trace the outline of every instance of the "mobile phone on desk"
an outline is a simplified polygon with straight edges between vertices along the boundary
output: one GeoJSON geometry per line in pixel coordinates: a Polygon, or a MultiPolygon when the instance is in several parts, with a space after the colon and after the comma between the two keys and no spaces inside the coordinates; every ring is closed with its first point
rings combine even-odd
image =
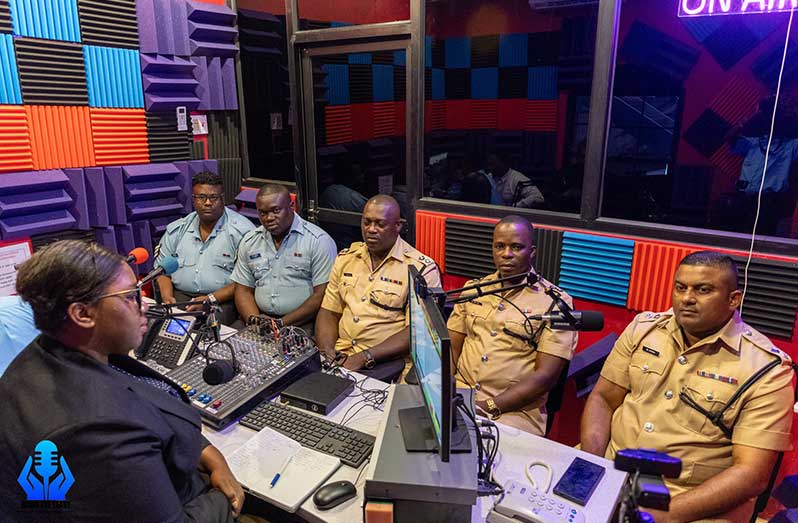
{"type": "Polygon", "coordinates": [[[580,505],[585,506],[599,483],[605,472],[605,467],[580,458],[577,456],[554,487],[553,492],[554,494],[580,505]]]}

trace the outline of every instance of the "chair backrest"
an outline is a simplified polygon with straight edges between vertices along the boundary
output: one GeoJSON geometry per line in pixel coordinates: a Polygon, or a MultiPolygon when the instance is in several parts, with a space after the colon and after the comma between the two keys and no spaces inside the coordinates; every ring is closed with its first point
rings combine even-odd
{"type": "Polygon", "coordinates": [[[771,474],[767,487],[756,499],[753,513],[749,523],[755,523],[759,515],[766,507],[769,500],[783,460],[784,453],[780,452],[771,474]]]}
{"type": "Polygon", "coordinates": [[[565,384],[568,379],[568,374],[570,362],[566,362],[554,387],[549,392],[545,407],[546,405],[547,416],[546,435],[548,435],[553,424],[555,413],[559,411],[562,405],[562,401],[564,392],[565,384]]]}

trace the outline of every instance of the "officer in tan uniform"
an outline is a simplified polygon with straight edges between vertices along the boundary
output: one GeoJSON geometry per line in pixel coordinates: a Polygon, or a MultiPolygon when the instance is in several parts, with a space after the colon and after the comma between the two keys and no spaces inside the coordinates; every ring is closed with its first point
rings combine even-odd
{"type": "Polygon", "coordinates": [[[316,334],[318,345],[328,359],[334,359],[337,351],[346,355],[344,366],[351,370],[370,369],[380,362],[407,357],[409,350],[409,332],[406,311],[408,291],[408,265],[414,265],[425,278],[430,287],[440,287],[440,277],[436,264],[399,237],[402,224],[398,204],[391,196],[377,195],[369,200],[364,207],[361,226],[364,242],[353,243],[351,247],[340,252],[333,266],[323,301],[316,320],[316,334]]]}
{"type": "MultiPolygon", "coordinates": [[[[548,322],[526,321],[525,315],[549,313],[554,307],[554,300],[544,292],[554,286],[541,277],[534,285],[497,294],[477,297],[470,301],[456,305],[447,325],[451,340],[453,357],[457,368],[457,383],[459,387],[473,386],[476,392],[476,403],[478,407],[503,423],[537,435],[545,435],[547,414],[545,408],[548,393],[573,355],[577,340],[577,333],[550,329],[548,322]]],[[[507,216],[496,225],[493,236],[493,258],[497,271],[481,280],[472,281],[466,285],[519,275],[519,282],[526,278],[531,269],[535,252],[533,227],[528,220],[517,216],[507,216]]],[[[571,307],[573,302],[568,295],[554,287],[563,300],[571,307]]],[[[511,281],[485,287],[483,291],[493,290],[498,285],[508,286],[518,282],[511,281]]]]}
{"type": "Polygon", "coordinates": [[[700,521],[746,523],[752,515],[754,499],[766,486],[779,452],[789,450],[793,400],[792,371],[789,358],[761,334],[743,322],[737,310],[742,298],[737,285],[737,270],[731,257],[705,250],[683,258],[675,274],[671,309],[663,313],[642,313],[624,330],[606,361],[598,381],[587,402],[581,424],[581,449],[612,459],[620,448],[652,448],[683,460],[681,477],[666,482],[672,496],[669,514],[651,511],[658,523],[700,521]],[[763,376],[748,387],[747,381],[759,372],[763,376]],[[739,391],[739,399],[731,401],[739,391]]]}

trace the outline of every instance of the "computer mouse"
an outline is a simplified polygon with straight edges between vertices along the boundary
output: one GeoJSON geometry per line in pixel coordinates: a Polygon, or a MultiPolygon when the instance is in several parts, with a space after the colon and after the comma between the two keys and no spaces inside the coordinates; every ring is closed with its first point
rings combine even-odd
{"type": "Polygon", "coordinates": [[[348,481],[337,481],[320,487],[315,493],[313,497],[313,501],[316,507],[320,510],[328,510],[356,496],[357,492],[355,485],[348,481]]]}

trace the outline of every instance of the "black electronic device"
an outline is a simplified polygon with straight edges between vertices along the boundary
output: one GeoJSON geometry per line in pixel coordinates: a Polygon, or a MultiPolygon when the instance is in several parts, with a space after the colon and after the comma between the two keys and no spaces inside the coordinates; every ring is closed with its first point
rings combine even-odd
{"type": "Polygon", "coordinates": [[[293,439],[306,447],[340,458],[344,464],[357,468],[370,456],[376,439],[372,436],[343,425],[329,421],[321,417],[274,402],[266,401],[242,418],[240,424],[258,431],[265,427],[269,427],[293,439]]]}
{"type": "Polygon", "coordinates": [[[136,358],[154,367],[159,366],[169,369],[173,369],[188,360],[195,355],[193,350],[194,344],[192,329],[196,318],[182,318],[158,319],[150,320],[147,332],[141,344],[134,352],[136,358]]]}
{"type": "Polygon", "coordinates": [[[316,372],[303,377],[290,385],[280,394],[280,401],[289,405],[323,415],[327,415],[333,411],[337,405],[351,393],[354,388],[354,381],[321,372],[316,372]]]}
{"type": "Polygon", "coordinates": [[[293,382],[305,375],[320,369],[320,357],[317,349],[308,338],[292,338],[288,341],[275,341],[273,337],[262,338],[256,327],[250,326],[228,338],[222,343],[214,342],[197,349],[199,353],[209,352],[208,357],[195,357],[165,374],[185,390],[191,399],[191,404],[200,411],[204,422],[214,428],[221,429],[265,399],[274,397],[293,382]],[[216,385],[205,383],[204,374],[209,361],[225,360],[231,358],[231,351],[235,354],[236,371],[229,381],[216,385]]]}
{"type": "Polygon", "coordinates": [[[580,505],[585,506],[605,473],[605,467],[577,457],[573,461],[553,489],[553,493],[580,505]]]}
{"type": "Polygon", "coordinates": [[[313,501],[316,507],[320,510],[328,510],[356,496],[357,492],[355,485],[348,481],[337,481],[320,487],[315,493],[313,497],[313,501]]]}

